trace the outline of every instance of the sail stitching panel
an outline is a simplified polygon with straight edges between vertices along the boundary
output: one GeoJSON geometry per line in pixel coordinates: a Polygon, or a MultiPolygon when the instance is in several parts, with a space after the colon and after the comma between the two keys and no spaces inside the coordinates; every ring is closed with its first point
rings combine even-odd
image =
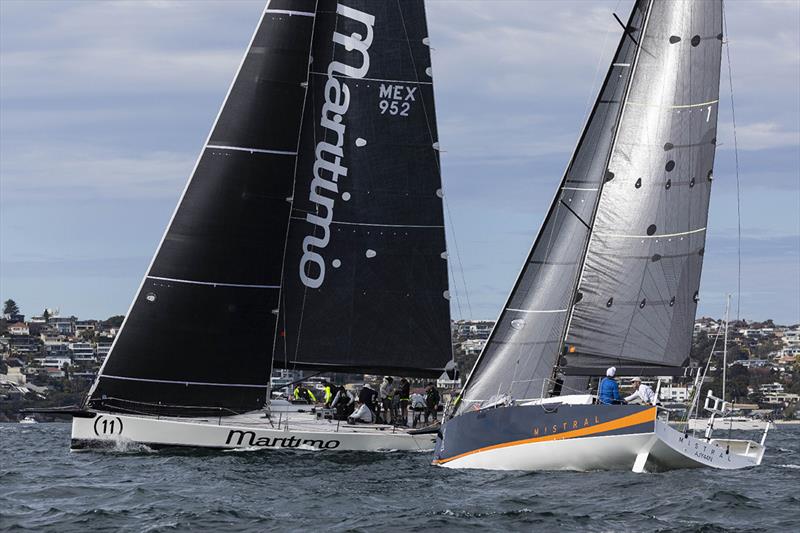
{"type": "Polygon", "coordinates": [[[205,146],[208,149],[217,149],[238,151],[242,151],[252,153],[261,153],[268,154],[281,155],[296,156],[297,152],[277,150],[260,149],[256,148],[240,147],[231,146],[213,145],[209,144],[205,146]]]}
{"type": "Polygon", "coordinates": [[[248,284],[238,284],[219,282],[202,281],[171,278],[154,276],[149,276],[148,274],[147,279],[171,282],[191,284],[200,285],[226,287],[250,288],[279,289],[281,285],[270,285],[248,284]]]}

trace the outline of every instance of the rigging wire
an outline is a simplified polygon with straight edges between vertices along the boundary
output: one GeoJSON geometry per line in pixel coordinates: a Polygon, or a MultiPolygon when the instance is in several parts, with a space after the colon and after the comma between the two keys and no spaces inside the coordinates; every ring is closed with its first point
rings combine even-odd
{"type": "MultiPolygon", "coordinates": [[[[443,192],[442,197],[444,208],[446,212],[449,224],[460,272],[466,300],[469,316],[472,317],[472,312],[461,257],[455,234],[455,230],[452,217],[445,194],[443,192]]],[[[411,46],[411,42],[405,22],[402,6],[399,0],[397,0],[397,4],[403,29],[405,35],[412,64],[418,80],[418,69],[411,46]]],[[[422,105],[423,111],[430,136],[433,142],[438,142],[438,138],[434,139],[433,134],[430,117],[427,108],[422,100],[422,105]]],[[[463,314],[460,307],[460,300],[458,294],[457,280],[453,272],[453,278],[457,307],[459,307],[459,313],[463,319],[463,314]]],[[[439,173],[442,186],[442,191],[444,191],[444,179],[441,170],[441,165],[440,158],[436,158],[436,162],[439,173]]],[[[448,267],[451,268],[449,259],[448,257],[448,267]]],[[[433,50],[429,45],[429,50],[433,50]]],[[[438,150],[440,154],[442,150],[438,150]]]]}
{"type": "Polygon", "coordinates": [[[732,74],[730,51],[730,43],[728,38],[727,17],[725,14],[725,5],[723,0],[723,28],[725,39],[724,41],[727,61],[731,111],[733,130],[736,187],[737,209],[737,307],[736,317],[738,322],[740,320],[741,300],[742,260],[742,235],[741,212],[741,195],[739,161],[737,130],[735,114],[735,107],[732,74]]]}

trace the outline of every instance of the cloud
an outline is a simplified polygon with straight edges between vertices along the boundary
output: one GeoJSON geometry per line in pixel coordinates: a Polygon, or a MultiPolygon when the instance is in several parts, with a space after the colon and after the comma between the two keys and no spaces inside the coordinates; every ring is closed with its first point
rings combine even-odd
{"type": "MultiPolygon", "coordinates": [[[[757,151],[787,147],[800,147],[800,130],[787,130],[785,124],[780,124],[775,121],[737,124],[736,133],[739,150],[757,151]]],[[[730,150],[734,149],[733,136],[733,124],[728,122],[719,124],[719,130],[728,134],[720,139],[722,143],[721,149],[730,150]]]]}
{"type": "Polygon", "coordinates": [[[43,195],[57,196],[65,200],[88,196],[123,199],[152,198],[168,196],[177,197],[176,193],[187,179],[195,160],[185,153],[149,152],[133,157],[98,151],[78,144],[47,149],[45,158],[41,149],[32,148],[20,153],[15,153],[13,158],[0,157],[4,201],[18,201],[43,195]]]}

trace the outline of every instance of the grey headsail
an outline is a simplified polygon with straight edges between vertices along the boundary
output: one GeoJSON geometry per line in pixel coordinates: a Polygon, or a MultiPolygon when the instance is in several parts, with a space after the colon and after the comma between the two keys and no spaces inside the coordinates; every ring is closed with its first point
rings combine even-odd
{"type": "Polygon", "coordinates": [[[437,130],[424,1],[319,1],[306,106],[286,254],[274,364],[289,368],[438,376],[451,356],[447,268],[437,130]]]}
{"type": "Polygon", "coordinates": [[[687,355],[698,289],[715,137],[721,36],[721,1],[638,0],[634,6],[611,65],[562,183],[496,326],[464,389],[460,411],[504,394],[517,399],[542,397],[553,393],[554,378],[569,374],[570,366],[593,366],[622,361],[678,366],[687,355]]]}
{"type": "Polygon", "coordinates": [[[178,406],[196,414],[199,407],[243,411],[263,407],[270,373],[270,360],[283,256],[298,143],[314,21],[314,0],[273,1],[266,8],[202,153],[116,341],[90,393],[89,402],[92,407],[121,410],[165,412],[178,406]]]}

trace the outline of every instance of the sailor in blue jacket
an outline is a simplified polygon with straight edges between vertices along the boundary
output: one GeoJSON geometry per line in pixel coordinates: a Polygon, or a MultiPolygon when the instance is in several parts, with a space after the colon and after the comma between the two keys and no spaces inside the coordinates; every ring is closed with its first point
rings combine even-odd
{"type": "Polygon", "coordinates": [[[606,377],[600,381],[598,389],[598,395],[599,403],[604,404],[618,404],[625,403],[621,398],[618,384],[614,378],[616,371],[615,367],[607,368],[606,377]]]}

